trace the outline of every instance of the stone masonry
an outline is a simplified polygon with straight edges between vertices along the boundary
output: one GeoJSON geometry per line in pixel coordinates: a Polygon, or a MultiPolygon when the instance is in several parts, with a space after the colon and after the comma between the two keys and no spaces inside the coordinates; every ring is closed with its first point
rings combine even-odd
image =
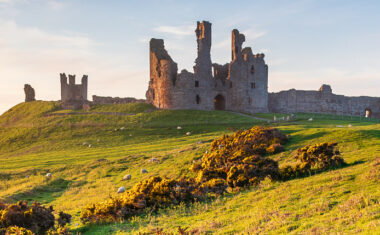
{"type": "Polygon", "coordinates": [[[346,96],[333,94],[330,85],[322,85],[318,91],[311,91],[297,90],[293,89],[276,93],[269,93],[269,112],[288,113],[294,113],[298,112],[311,113],[321,113],[341,115],[365,116],[367,112],[370,116],[380,118],[380,97],[369,97],[365,96],[355,97],[348,97],[346,96]]]}
{"type": "Polygon", "coordinates": [[[25,98],[25,102],[28,102],[35,101],[35,91],[32,87],[31,85],[27,84],[24,85],[25,98]]]}
{"type": "Polygon", "coordinates": [[[60,75],[61,87],[61,107],[65,109],[77,109],[82,108],[84,104],[88,103],[87,98],[88,81],[88,77],[87,75],[83,75],[81,82],[81,84],[75,84],[75,75],[68,75],[69,77],[69,82],[67,82],[67,77],[65,73],[61,73],[60,75]]]}
{"type": "Polygon", "coordinates": [[[165,49],[163,39],[150,39],[150,79],[148,91],[146,93],[147,102],[152,104],[158,108],[169,109],[189,109],[212,110],[227,110],[250,113],[263,112],[268,112],[268,67],[265,63],[264,58],[264,54],[253,54],[251,48],[242,46],[245,40],[245,36],[236,29],[232,30],[232,40],[231,51],[232,57],[230,62],[223,65],[212,63],[210,51],[212,42],[211,37],[211,23],[204,21],[198,23],[195,31],[197,43],[197,56],[193,69],[193,73],[183,69],[179,74],[177,64],[173,60],[165,49]]]}

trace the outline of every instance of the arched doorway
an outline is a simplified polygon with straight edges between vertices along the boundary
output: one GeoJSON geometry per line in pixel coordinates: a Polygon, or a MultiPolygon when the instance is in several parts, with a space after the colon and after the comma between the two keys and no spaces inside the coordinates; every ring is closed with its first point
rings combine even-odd
{"type": "Polygon", "coordinates": [[[225,110],[225,98],[221,95],[220,94],[218,95],[214,98],[214,109],[217,110],[225,110]]]}

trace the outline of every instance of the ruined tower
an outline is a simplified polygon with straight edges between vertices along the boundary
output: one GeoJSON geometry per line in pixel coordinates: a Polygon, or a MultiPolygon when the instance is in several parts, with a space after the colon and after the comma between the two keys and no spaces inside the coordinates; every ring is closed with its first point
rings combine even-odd
{"type": "Polygon", "coordinates": [[[150,44],[150,80],[148,90],[146,94],[147,102],[159,108],[170,109],[230,110],[235,111],[252,113],[259,112],[268,112],[268,94],[267,90],[268,76],[268,68],[264,61],[264,54],[253,55],[251,48],[243,48],[242,45],[245,40],[245,36],[235,29],[232,32],[231,44],[232,58],[231,62],[223,65],[212,63],[211,58],[211,23],[205,21],[197,22],[195,33],[197,44],[197,56],[194,67],[194,73],[184,70],[177,74],[177,65],[168,54],[164,47],[164,41],[161,39],[151,39],[150,44]],[[215,71],[212,75],[212,69],[215,71]]]}
{"type": "Polygon", "coordinates": [[[24,85],[25,98],[25,102],[28,102],[35,101],[35,91],[32,87],[31,85],[27,84],[24,85]]]}
{"type": "Polygon", "coordinates": [[[87,75],[83,75],[81,82],[81,84],[75,84],[75,75],[68,75],[69,77],[69,83],[67,83],[67,77],[65,73],[61,73],[60,75],[61,87],[61,107],[67,109],[77,109],[82,108],[83,104],[87,102],[88,77],[87,75]]]}

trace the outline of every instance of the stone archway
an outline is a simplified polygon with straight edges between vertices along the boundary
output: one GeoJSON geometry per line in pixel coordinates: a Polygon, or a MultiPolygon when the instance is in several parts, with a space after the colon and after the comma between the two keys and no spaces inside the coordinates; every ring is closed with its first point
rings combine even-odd
{"type": "Polygon", "coordinates": [[[217,110],[225,110],[225,99],[222,95],[218,94],[214,99],[214,109],[217,110]]]}

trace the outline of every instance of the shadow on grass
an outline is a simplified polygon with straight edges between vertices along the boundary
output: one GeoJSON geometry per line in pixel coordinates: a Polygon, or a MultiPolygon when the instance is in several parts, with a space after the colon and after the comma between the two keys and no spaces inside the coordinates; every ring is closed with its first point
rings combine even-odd
{"type": "Polygon", "coordinates": [[[28,191],[16,194],[11,196],[12,197],[7,198],[7,201],[16,201],[25,200],[29,202],[32,202],[37,201],[41,203],[46,204],[53,202],[56,198],[60,197],[68,188],[71,182],[71,181],[66,180],[62,179],[57,179],[51,181],[47,184],[36,187],[28,191]]]}

